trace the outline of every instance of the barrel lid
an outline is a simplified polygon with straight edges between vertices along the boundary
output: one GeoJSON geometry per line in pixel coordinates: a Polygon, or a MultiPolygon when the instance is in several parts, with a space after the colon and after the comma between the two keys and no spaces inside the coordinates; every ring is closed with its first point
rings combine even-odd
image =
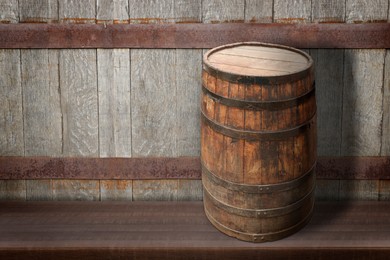
{"type": "Polygon", "coordinates": [[[258,83],[263,84],[282,83],[297,80],[307,76],[308,73],[312,73],[313,67],[313,61],[309,55],[304,52],[294,48],[281,45],[255,42],[244,42],[225,45],[212,49],[205,53],[203,59],[204,65],[204,69],[214,76],[231,82],[246,83],[258,83]]]}

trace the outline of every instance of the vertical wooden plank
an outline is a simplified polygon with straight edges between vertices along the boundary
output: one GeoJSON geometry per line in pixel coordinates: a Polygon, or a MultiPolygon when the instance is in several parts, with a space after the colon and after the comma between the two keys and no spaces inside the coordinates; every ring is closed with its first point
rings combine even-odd
{"type": "MultiPolygon", "coordinates": [[[[200,111],[199,107],[200,101],[200,95],[202,60],[202,51],[194,49],[176,49],[175,54],[175,61],[176,67],[175,78],[177,101],[176,110],[177,126],[176,147],[178,156],[199,156],[200,152],[200,111]]],[[[176,22],[201,22],[201,0],[176,0],[174,4],[174,13],[176,22]]]]}
{"type": "Polygon", "coordinates": [[[101,180],[100,183],[100,196],[102,201],[131,201],[132,199],[132,180],[101,180]]]}
{"type": "Polygon", "coordinates": [[[0,23],[18,23],[19,21],[19,16],[18,12],[19,12],[18,4],[18,0],[0,0],[0,23]]]}
{"type": "Polygon", "coordinates": [[[68,50],[60,50],[60,74],[61,102],[63,117],[63,154],[66,156],[98,156],[98,118],[97,95],[96,60],[96,50],[82,50],[78,49],[68,50]]]}
{"type": "Polygon", "coordinates": [[[133,180],[133,200],[136,201],[176,201],[178,192],[178,180],[133,180]]]}
{"type": "Polygon", "coordinates": [[[96,11],[96,18],[98,23],[102,22],[115,23],[128,23],[129,21],[129,16],[128,12],[129,8],[128,0],[114,0],[116,1],[108,0],[97,0],[96,5],[97,10],[96,11]]]}
{"type": "Polygon", "coordinates": [[[26,181],[24,180],[0,180],[0,201],[3,200],[15,200],[22,201],[26,200],[26,181]]]}
{"type": "Polygon", "coordinates": [[[27,0],[19,0],[19,5],[20,11],[19,9],[20,22],[37,23],[47,23],[54,22],[58,21],[58,0],[33,0],[35,1],[27,0]]]}
{"type": "Polygon", "coordinates": [[[383,113],[382,134],[382,138],[381,155],[384,156],[390,156],[390,50],[386,50],[385,66],[384,73],[384,79],[383,102],[383,113]]]}
{"type": "MultiPolygon", "coordinates": [[[[381,149],[382,135],[383,98],[383,70],[385,54],[385,50],[345,50],[344,73],[343,106],[342,139],[342,155],[371,156],[375,156],[380,155],[381,149]]],[[[363,0],[353,1],[346,0],[346,22],[351,23],[373,21],[387,19],[387,11],[384,12],[376,8],[388,10],[388,1],[384,0],[368,1],[363,0]]]]}
{"type": "Polygon", "coordinates": [[[274,0],[274,22],[279,23],[307,23],[311,22],[311,0],[274,0]]]}
{"type": "Polygon", "coordinates": [[[59,7],[59,18],[60,22],[65,23],[95,23],[96,3],[97,0],[85,0],[81,1],[67,0],[58,1],[59,7]]]}
{"type": "MultiPolygon", "coordinates": [[[[344,50],[328,49],[320,49],[316,50],[309,50],[315,64],[315,76],[316,88],[318,127],[318,156],[336,156],[340,155],[341,141],[342,100],[343,92],[344,50]]],[[[313,21],[318,22],[345,22],[345,1],[331,0],[313,0],[312,4],[313,8],[312,13],[313,21]]]]}
{"type": "Polygon", "coordinates": [[[211,0],[207,1],[202,1],[202,19],[204,23],[213,23],[234,22],[243,22],[245,19],[245,0],[226,0],[228,1],[220,0],[211,0]]]}
{"type": "Polygon", "coordinates": [[[384,50],[345,50],[344,78],[343,101],[342,138],[341,156],[376,156],[380,155],[380,148],[382,139],[381,135],[383,92],[382,94],[383,82],[384,50]]]}
{"type": "Polygon", "coordinates": [[[100,193],[99,180],[53,180],[53,200],[66,201],[84,200],[93,201],[98,201],[100,198],[100,193]]]}
{"type": "Polygon", "coordinates": [[[188,201],[201,201],[203,197],[203,191],[202,184],[201,180],[178,180],[178,189],[177,200],[188,201]]]}
{"type": "Polygon", "coordinates": [[[272,23],[273,19],[273,0],[261,0],[263,1],[255,0],[246,0],[245,3],[245,22],[258,23],[272,23]]]}
{"type": "Polygon", "coordinates": [[[198,23],[202,21],[202,12],[201,10],[202,0],[175,0],[174,2],[174,6],[175,22],[178,23],[198,23]]]}
{"type": "MultiPolygon", "coordinates": [[[[175,80],[176,76],[175,57],[175,50],[168,50],[156,49],[146,50],[136,49],[131,51],[131,83],[132,89],[131,96],[132,112],[131,110],[132,124],[132,156],[164,156],[171,157],[177,155],[176,142],[177,131],[176,127],[177,123],[177,116],[176,112],[177,100],[175,80]]],[[[140,22],[144,21],[150,23],[163,22],[170,18],[174,17],[174,8],[173,1],[146,1],[132,0],[129,2],[130,10],[130,19],[132,23],[140,22]]]]}
{"type": "Polygon", "coordinates": [[[11,155],[20,156],[24,155],[23,126],[22,95],[20,65],[20,50],[8,50],[2,49],[0,52],[0,110],[0,155],[7,156],[11,155]]]}
{"type": "MultiPolygon", "coordinates": [[[[62,152],[62,126],[59,88],[58,61],[58,50],[51,50],[44,49],[40,50],[21,50],[21,68],[23,93],[25,156],[59,156],[62,152]]],[[[58,10],[57,1],[48,0],[31,1],[19,0],[20,12],[20,22],[49,22],[58,20],[58,10]]]]}
{"type": "Polygon", "coordinates": [[[176,147],[178,156],[199,156],[200,152],[200,111],[199,107],[200,101],[202,58],[202,50],[190,50],[178,49],[175,51],[176,59],[176,67],[175,80],[177,95],[177,117],[177,145],[176,147]]]}
{"type": "Polygon", "coordinates": [[[340,191],[339,196],[340,200],[378,200],[379,194],[379,180],[340,180],[340,191]]]}
{"type": "MultiPolygon", "coordinates": [[[[61,102],[63,117],[63,154],[66,156],[99,156],[98,141],[98,102],[97,79],[96,50],[90,49],[86,50],[78,49],[62,49],[60,52],[60,76],[61,102]]],[[[59,18],[62,22],[71,23],[95,22],[95,0],[78,1],[66,0],[64,1],[59,1],[59,18]]]]}
{"type": "MultiPolygon", "coordinates": [[[[117,156],[124,157],[131,157],[131,123],[130,84],[130,53],[129,49],[97,49],[98,86],[99,114],[99,137],[100,157],[113,157],[117,156]]],[[[128,21],[128,2],[123,0],[119,1],[110,1],[104,0],[97,2],[97,19],[112,22],[123,22],[128,21]]]]}
{"type": "Polygon", "coordinates": [[[27,200],[32,201],[45,201],[52,200],[53,198],[52,180],[26,180],[26,196],[27,200]]]}
{"type": "Polygon", "coordinates": [[[58,50],[52,50],[42,49],[40,50],[21,50],[21,68],[22,78],[24,117],[24,130],[25,156],[60,156],[62,152],[62,125],[59,87],[58,66],[58,50]]]}
{"type": "Polygon", "coordinates": [[[131,113],[132,119],[132,156],[161,156],[172,157],[177,155],[176,142],[177,131],[176,126],[177,122],[176,107],[177,102],[175,80],[175,50],[164,50],[155,49],[151,50],[132,50],[131,55],[131,84],[132,88],[131,97],[132,109],[131,113]]]}
{"type": "Polygon", "coordinates": [[[387,0],[346,0],[346,18],[347,22],[359,23],[364,22],[387,22],[388,17],[388,13],[389,1],[387,0]]]}
{"type": "Polygon", "coordinates": [[[157,1],[151,0],[129,0],[130,23],[171,23],[175,21],[174,16],[174,0],[161,0],[157,1]]]}
{"type": "Polygon", "coordinates": [[[345,1],[335,0],[312,0],[312,21],[318,23],[331,23],[344,22],[345,20],[345,1]]]}

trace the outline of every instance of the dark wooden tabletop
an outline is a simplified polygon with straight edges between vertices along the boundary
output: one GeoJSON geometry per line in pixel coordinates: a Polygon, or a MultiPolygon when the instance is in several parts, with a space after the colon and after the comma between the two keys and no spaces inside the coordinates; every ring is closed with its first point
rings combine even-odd
{"type": "Polygon", "coordinates": [[[202,202],[0,202],[0,259],[107,259],[222,259],[235,259],[244,257],[248,259],[268,258],[299,259],[390,259],[390,202],[373,202],[356,201],[352,202],[317,202],[312,220],[303,230],[287,238],[274,242],[259,244],[244,242],[229,237],[219,232],[209,223],[204,214],[202,202]]]}

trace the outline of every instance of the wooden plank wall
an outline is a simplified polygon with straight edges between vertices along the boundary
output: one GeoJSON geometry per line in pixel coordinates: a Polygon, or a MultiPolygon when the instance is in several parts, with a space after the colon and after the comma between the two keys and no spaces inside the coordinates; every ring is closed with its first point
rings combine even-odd
{"type": "MultiPolygon", "coordinates": [[[[199,102],[202,55],[205,50],[169,49],[99,49],[48,50],[44,49],[16,50],[4,49],[0,51],[0,156],[131,157],[160,156],[166,157],[199,156],[199,102]]],[[[0,23],[53,23],[223,23],[227,22],[268,23],[347,23],[390,22],[389,0],[263,0],[162,0],[158,1],[146,0],[84,0],[80,1],[62,0],[0,0],[0,23]]],[[[328,49],[306,49],[313,57],[316,67],[316,84],[318,108],[318,156],[390,156],[390,50],[328,49]]],[[[161,180],[157,181],[127,180],[112,181],[86,180],[2,180],[0,184],[0,198],[43,199],[91,199],[95,200],[114,199],[201,199],[201,186],[198,180],[161,180]]],[[[364,181],[318,180],[317,197],[323,199],[388,199],[390,182],[380,180],[364,181]]]]}

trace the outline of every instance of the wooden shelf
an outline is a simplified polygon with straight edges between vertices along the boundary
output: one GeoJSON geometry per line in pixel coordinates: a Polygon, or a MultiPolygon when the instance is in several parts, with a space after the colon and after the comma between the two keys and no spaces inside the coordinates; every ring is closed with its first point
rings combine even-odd
{"type": "Polygon", "coordinates": [[[311,222],[299,232],[285,239],[270,243],[257,244],[240,241],[220,233],[209,223],[204,214],[202,202],[6,202],[0,202],[0,259],[93,259],[100,258],[119,259],[157,259],[259,259],[279,258],[288,259],[386,259],[390,256],[390,202],[365,201],[337,202],[317,202],[311,222]]]}

